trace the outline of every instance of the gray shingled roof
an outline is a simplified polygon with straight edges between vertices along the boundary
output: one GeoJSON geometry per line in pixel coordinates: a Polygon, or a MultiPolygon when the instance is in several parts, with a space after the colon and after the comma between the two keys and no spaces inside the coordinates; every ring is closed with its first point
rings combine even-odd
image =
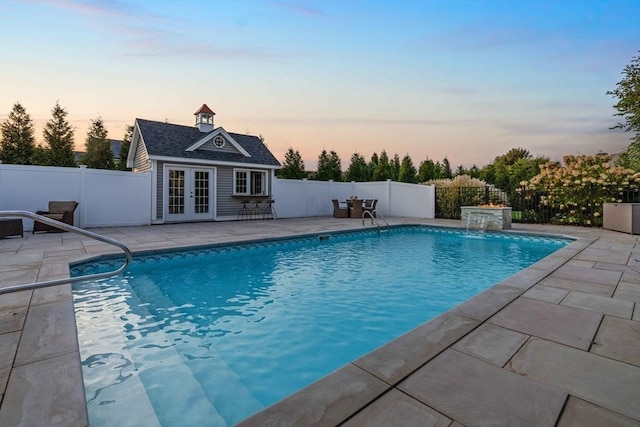
{"type": "Polygon", "coordinates": [[[184,151],[202,138],[207,134],[201,132],[195,127],[160,122],[141,119],[136,119],[149,156],[161,156],[192,159],[265,165],[274,166],[280,166],[279,162],[258,137],[227,132],[229,135],[249,153],[252,157],[246,157],[242,154],[238,153],[221,152],[205,150],[184,151]]]}

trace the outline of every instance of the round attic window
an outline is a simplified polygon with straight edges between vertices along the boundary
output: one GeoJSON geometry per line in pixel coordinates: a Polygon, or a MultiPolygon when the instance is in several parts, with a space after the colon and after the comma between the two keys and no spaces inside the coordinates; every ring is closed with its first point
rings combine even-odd
{"type": "Polygon", "coordinates": [[[223,137],[221,136],[216,136],[213,141],[215,147],[220,148],[224,147],[225,143],[225,141],[223,137]]]}

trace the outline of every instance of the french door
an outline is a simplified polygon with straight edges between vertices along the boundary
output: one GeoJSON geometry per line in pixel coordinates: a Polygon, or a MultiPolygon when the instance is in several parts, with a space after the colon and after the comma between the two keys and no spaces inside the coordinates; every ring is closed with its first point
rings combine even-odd
{"type": "Polygon", "coordinates": [[[172,166],[165,166],[165,174],[164,178],[165,188],[165,201],[164,205],[166,214],[164,218],[168,221],[181,221],[213,219],[213,193],[213,185],[214,169],[172,166]]]}

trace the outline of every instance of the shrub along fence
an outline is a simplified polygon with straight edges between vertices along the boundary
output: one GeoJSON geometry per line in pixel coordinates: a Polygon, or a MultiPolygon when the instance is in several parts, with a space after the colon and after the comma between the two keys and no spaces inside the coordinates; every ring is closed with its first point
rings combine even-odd
{"type": "Polygon", "coordinates": [[[586,193],[577,199],[560,202],[551,197],[550,192],[537,189],[534,190],[522,187],[508,193],[509,197],[503,198],[504,192],[488,186],[486,187],[436,188],[435,218],[461,219],[461,206],[474,206],[501,203],[512,207],[512,222],[527,223],[592,226],[602,226],[603,202],[632,203],[640,203],[640,190],[621,189],[605,201],[600,195],[586,193]]]}

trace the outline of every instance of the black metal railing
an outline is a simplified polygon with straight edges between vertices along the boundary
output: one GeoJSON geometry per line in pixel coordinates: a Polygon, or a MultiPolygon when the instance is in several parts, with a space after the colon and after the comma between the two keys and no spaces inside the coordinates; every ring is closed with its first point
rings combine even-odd
{"type": "Polygon", "coordinates": [[[435,218],[461,219],[461,206],[473,206],[494,204],[509,205],[508,196],[504,191],[491,186],[483,187],[458,187],[452,188],[440,187],[436,187],[435,192],[435,218]]]}
{"type": "Polygon", "coordinates": [[[448,188],[436,187],[435,196],[435,218],[461,219],[461,206],[473,206],[493,204],[503,204],[512,208],[512,221],[522,223],[557,224],[587,226],[602,226],[603,203],[609,202],[626,203],[640,203],[640,191],[627,189],[617,190],[605,196],[601,193],[582,193],[573,197],[568,197],[566,201],[561,202],[548,191],[523,187],[510,191],[503,191],[490,186],[484,187],[470,187],[448,188]]]}

